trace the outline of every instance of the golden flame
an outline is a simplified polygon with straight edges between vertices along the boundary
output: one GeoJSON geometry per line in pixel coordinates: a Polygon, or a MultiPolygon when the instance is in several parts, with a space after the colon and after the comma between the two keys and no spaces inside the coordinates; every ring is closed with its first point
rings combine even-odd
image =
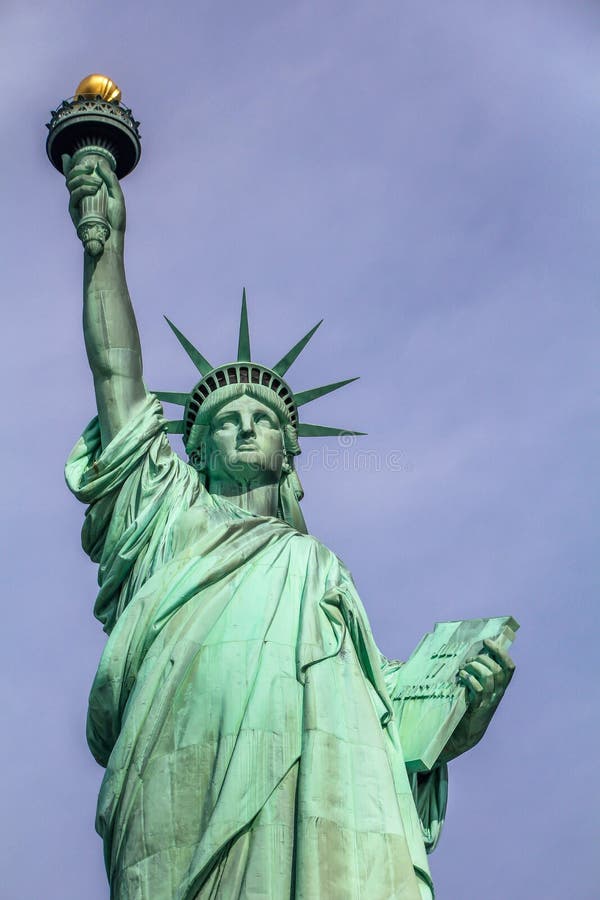
{"type": "Polygon", "coordinates": [[[121,91],[115,83],[108,77],[100,74],[90,74],[81,81],[75,92],[75,96],[82,96],[92,99],[98,96],[109,102],[119,102],[121,99],[121,91]]]}

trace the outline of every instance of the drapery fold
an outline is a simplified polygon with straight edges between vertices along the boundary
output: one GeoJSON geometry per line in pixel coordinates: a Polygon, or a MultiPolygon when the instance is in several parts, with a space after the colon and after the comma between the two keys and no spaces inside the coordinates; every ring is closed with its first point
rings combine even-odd
{"type": "Polygon", "coordinates": [[[193,900],[197,898],[278,896],[415,900],[421,897],[419,882],[431,885],[423,839],[444,801],[439,772],[419,784],[421,821],[404,764],[383,662],[349,572],[326,547],[278,519],[255,516],[206,491],[194,470],[174,455],[165,436],[159,403],[150,396],[143,410],[101,451],[97,423],[90,424],[67,461],[68,485],[88,507],[83,532],[84,549],[99,565],[99,592],[94,612],[110,633],[90,695],[87,738],[94,756],[106,769],[98,803],[97,828],[103,838],[112,899],[121,900],[193,900]]]}

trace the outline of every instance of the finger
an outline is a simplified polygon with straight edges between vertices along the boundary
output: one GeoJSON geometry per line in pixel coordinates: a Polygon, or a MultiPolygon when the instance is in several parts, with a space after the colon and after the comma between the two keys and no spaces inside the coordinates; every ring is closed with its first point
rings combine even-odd
{"type": "Polygon", "coordinates": [[[467,663],[464,668],[469,674],[475,677],[482,687],[486,695],[489,700],[493,699],[497,694],[501,694],[504,688],[504,682],[503,673],[499,666],[496,666],[499,676],[497,677],[495,673],[478,658],[467,663]]]}
{"type": "Polygon", "coordinates": [[[515,663],[506,651],[497,643],[487,638],[484,642],[484,646],[490,655],[502,668],[511,673],[511,677],[515,669],[515,663]]]}
{"type": "Polygon", "coordinates": [[[72,165],[72,158],[69,154],[65,153],[61,155],[62,169],[63,173],[67,178],[72,165]]]}
{"type": "Polygon", "coordinates": [[[496,689],[500,695],[506,690],[513,676],[515,669],[515,664],[506,651],[495,642],[490,640],[485,640],[484,645],[485,649],[484,654],[500,668],[500,673],[496,675],[496,689]]]}
{"type": "Polygon", "coordinates": [[[70,201],[69,208],[77,208],[84,197],[89,196],[94,196],[98,190],[97,186],[89,186],[83,185],[72,192],[70,201]]]}
{"type": "Polygon", "coordinates": [[[495,676],[503,672],[502,666],[486,653],[481,653],[474,659],[479,663],[491,671],[495,676]]]}
{"type": "Polygon", "coordinates": [[[464,665],[464,670],[476,676],[480,681],[485,680],[489,680],[493,681],[494,677],[494,673],[478,658],[471,660],[464,665]]]}
{"type": "Polygon", "coordinates": [[[121,193],[121,189],[116,175],[108,163],[101,159],[96,166],[96,172],[106,185],[110,199],[117,199],[121,193]]]}
{"type": "Polygon", "coordinates": [[[495,686],[494,677],[491,671],[476,661],[472,661],[464,666],[464,671],[465,671],[476,679],[486,694],[491,696],[494,692],[495,686]]]}
{"type": "Polygon", "coordinates": [[[483,688],[479,682],[474,676],[470,674],[463,668],[458,674],[459,679],[466,687],[469,697],[469,705],[475,708],[481,704],[483,698],[484,692],[483,688]]]}
{"type": "Polygon", "coordinates": [[[66,176],[67,181],[79,175],[84,174],[92,174],[94,171],[94,165],[91,163],[79,163],[70,168],[66,176]]]}
{"type": "Polygon", "coordinates": [[[83,186],[92,187],[97,190],[101,187],[103,183],[101,179],[94,175],[84,173],[68,178],[66,183],[68,188],[71,192],[76,189],[83,186]]]}

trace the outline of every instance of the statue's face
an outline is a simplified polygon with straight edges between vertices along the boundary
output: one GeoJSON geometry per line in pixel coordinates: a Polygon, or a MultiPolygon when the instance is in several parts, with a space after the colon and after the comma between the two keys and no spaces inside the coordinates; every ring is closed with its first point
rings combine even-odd
{"type": "Polygon", "coordinates": [[[284,457],[284,441],[278,417],[268,406],[247,395],[243,395],[222,407],[214,416],[211,422],[207,459],[209,477],[241,483],[256,482],[266,483],[279,481],[284,457]]]}

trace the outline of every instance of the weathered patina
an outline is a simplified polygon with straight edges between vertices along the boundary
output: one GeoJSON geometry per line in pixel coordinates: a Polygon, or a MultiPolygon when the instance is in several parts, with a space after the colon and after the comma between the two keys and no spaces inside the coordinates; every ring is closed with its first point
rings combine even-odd
{"type": "Polygon", "coordinates": [[[413,900],[434,895],[426,855],[437,843],[445,812],[448,760],[473,746],[482,737],[512,675],[513,665],[502,644],[488,639],[494,624],[468,626],[471,654],[452,650],[461,667],[447,684],[448,708],[438,715],[447,695],[432,689],[433,669],[422,668],[430,682],[421,690],[418,657],[408,686],[402,680],[402,665],[380,654],[349,572],[332,552],[308,534],[300,508],[302,489],[293,465],[301,437],[342,432],[300,422],[299,408],[348,380],[295,395],[283,377],[312,332],[271,368],[252,361],[244,295],[237,360],[214,368],[191,342],[171,326],[203,377],[187,394],[148,392],[142,377],[142,354],[124,269],[125,204],[115,168],[103,154],[63,156],[72,220],[79,230],[84,202],[102,193],[107,224],[101,247],[86,248],[84,259],[84,336],[94,382],[98,415],[85,430],[66,464],[68,487],[88,506],[83,531],[83,548],[99,566],[99,591],[94,611],[109,635],[88,703],[88,744],[105,771],[96,824],[102,839],[113,900],[185,900],[247,898],[413,900]],[[405,704],[419,701],[418,736],[411,730],[411,773],[402,750],[402,723],[414,722],[405,704]],[[184,406],[183,420],[168,424],[158,398],[184,406]],[[188,463],[172,451],[166,432],[183,433],[188,463]]]}

